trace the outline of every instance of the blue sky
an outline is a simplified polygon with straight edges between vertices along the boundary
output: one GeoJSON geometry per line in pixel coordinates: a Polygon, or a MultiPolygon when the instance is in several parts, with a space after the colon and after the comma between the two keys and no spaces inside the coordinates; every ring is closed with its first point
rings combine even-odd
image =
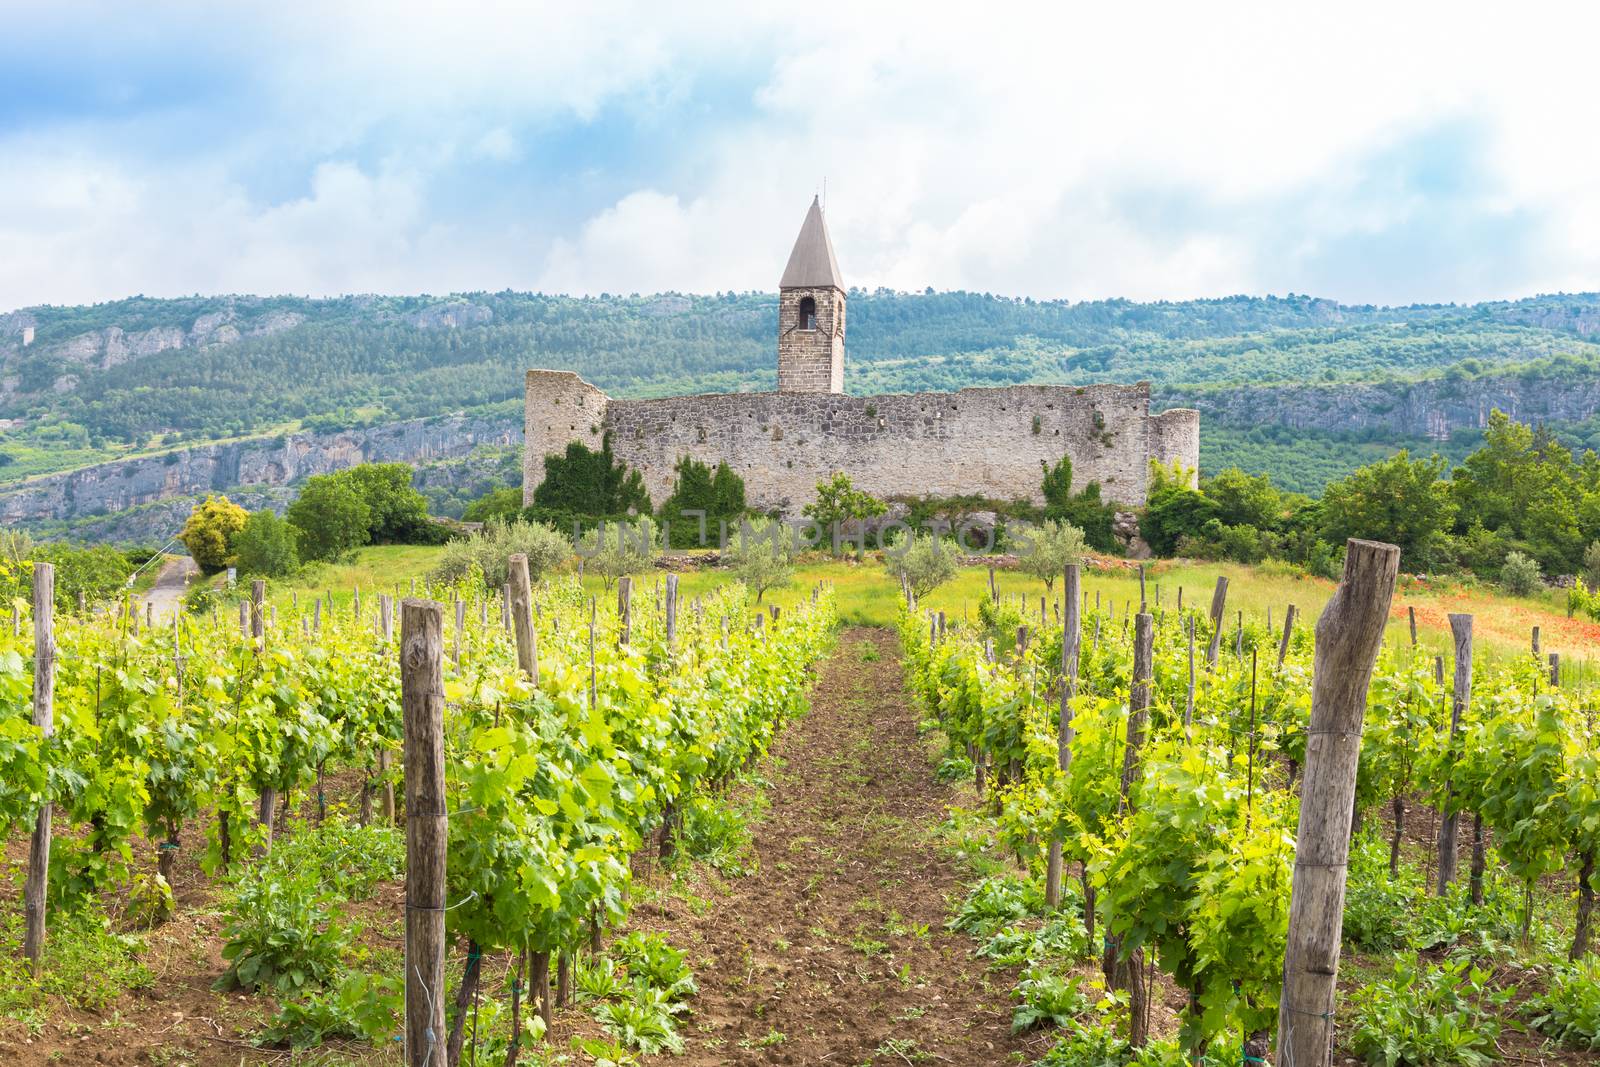
{"type": "Polygon", "coordinates": [[[0,75],[0,307],[97,301],[134,294],[432,292],[511,288],[577,293],[772,289],[810,197],[827,181],[829,219],[842,268],[852,285],[959,288],[1038,297],[1155,299],[1296,291],[1356,302],[1467,301],[1600,286],[1600,102],[1589,73],[1600,13],[1558,5],[1481,5],[1279,4],[813,5],[566,3],[85,3],[6,0],[0,75]]]}

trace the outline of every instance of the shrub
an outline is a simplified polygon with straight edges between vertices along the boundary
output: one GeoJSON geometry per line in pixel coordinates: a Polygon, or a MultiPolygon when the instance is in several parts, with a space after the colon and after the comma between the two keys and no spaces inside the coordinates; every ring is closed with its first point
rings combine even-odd
{"type": "Polygon", "coordinates": [[[957,570],[955,550],[930,534],[913,537],[912,542],[901,551],[888,551],[885,556],[886,566],[891,575],[907,584],[916,598],[921,599],[955,577],[957,570]]]}
{"type": "Polygon", "coordinates": [[[62,542],[35,544],[25,534],[12,539],[11,547],[0,547],[0,599],[30,598],[34,562],[51,563],[55,568],[55,603],[59,610],[75,610],[78,592],[82,592],[90,603],[119,596],[125,588],[131,569],[124,554],[106,545],[77,546],[62,542]],[[13,557],[13,550],[22,554],[13,557]]]}
{"type": "Polygon", "coordinates": [[[803,508],[803,514],[815,521],[830,546],[840,543],[837,536],[848,532],[861,538],[857,543],[857,559],[861,557],[865,544],[864,520],[881,515],[886,511],[886,505],[866,492],[855,488],[850,477],[842,471],[834,473],[830,479],[817,483],[815,500],[803,508]]]}
{"type": "Polygon", "coordinates": [[[578,442],[569,442],[563,455],[549,455],[544,458],[544,478],[534,492],[532,502],[534,507],[556,513],[566,513],[576,516],[612,516],[630,513],[648,513],[653,509],[639,471],[630,469],[612,453],[610,434],[603,436],[601,450],[597,452],[578,442]]]}
{"type": "Polygon", "coordinates": [[[522,490],[517,487],[505,487],[491,491],[468,504],[462,515],[464,521],[485,523],[493,519],[508,521],[517,517],[521,514],[523,506],[522,490]]]}
{"type": "Polygon", "coordinates": [[[1492,1011],[1506,1004],[1514,990],[1493,991],[1486,985],[1491,974],[1474,966],[1470,960],[1447,960],[1433,967],[1420,963],[1415,952],[1398,958],[1389,977],[1369,982],[1351,994],[1354,1013],[1350,1047],[1370,1063],[1393,1067],[1457,1064],[1467,1067],[1482,1067],[1495,1059],[1500,1026],[1492,1011]]]}
{"type": "Polygon", "coordinates": [[[269,509],[264,509],[250,515],[235,538],[236,563],[241,574],[258,574],[269,578],[282,577],[293,573],[299,566],[297,543],[298,534],[294,527],[269,509]]]}
{"type": "Polygon", "coordinates": [[[192,510],[179,536],[198,566],[205,572],[216,572],[228,566],[233,554],[233,541],[247,521],[248,513],[225,496],[209,496],[192,510]]]}
{"type": "Polygon", "coordinates": [[[1520,552],[1513,550],[1507,554],[1501,569],[1501,585],[1507,593],[1517,596],[1530,596],[1542,586],[1542,577],[1541,568],[1538,561],[1520,552]]]}
{"type": "Polygon", "coordinates": [[[349,485],[366,505],[368,542],[378,544],[394,544],[435,543],[436,534],[427,513],[426,499],[412,486],[413,468],[405,463],[360,464],[330,476],[349,485]]]}
{"type": "Polygon", "coordinates": [[[1600,587],[1600,539],[1590,543],[1585,550],[1583,557],[1581,574],[1585,584],[1588,588],[1593,589],[1600,587]]]}
{"type": "Polygon", "coordinates": [[[287,511],[287,519],[299,532],[298,547],[306,560],[335,561],[368,542],[371,511],[362,496],[350,482],[335,475],[319,475],[307,480],[299,496],[287,511]]]}
{"type": "Polygon", "coordinates": [[[732,524],[744,515],[746,508],[745,484],[724,461],[714,469],[688,455],[678,460],[673,492],[663,504],[659,515],[672,545],[680,548],[706,544],[708,538],[717,536],[720,522],[732,524]],[[700,515],[684,516],[685,511],[704,512],[700,515]]]}
{"type": "Polygon", "coordinates": [[[481,530],[448,543],[430,576],[431,580],[448,584],[460,584],[476,573],[489,589],[500,589],[508,579],[507,561],[510,555],[520,553],[527,555],[530,579],[535,581],[571,556],[573,547],[562,534],[548,525],[517,518],[510,520],[490,520],[481,530]]]}
{"type": "Polygon", "coordinates": [[[1551,973],[1547,989],[1529,1000],[1524,1008],[1532,1015],[1531,1024],[1533,1028],[1566,1045],[1593,1050],[1600,1049],[1600,963],[1591,957],[1566,966],[1558,967],[1551,973]]]}

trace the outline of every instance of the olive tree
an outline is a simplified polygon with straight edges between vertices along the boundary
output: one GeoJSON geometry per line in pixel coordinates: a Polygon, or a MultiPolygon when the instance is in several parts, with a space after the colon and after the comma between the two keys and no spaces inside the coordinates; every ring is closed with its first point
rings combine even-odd
{"type": "Polygon", "coordinates": [[[766,591],[787,585],[793,578],[793,559],[797,539],[792,528],[774,519],[759,517],[741,523],[738,531],[723,550],[723,559],[731,566],[739,580],[755,593],[756,603],[760,603],[766,591]]]}
{"type": "Polygon", "coordinates": [[[897,580],[903,581],[917,599],[921,599],[938,587],[955,577],[957,571],[956,552],[930,533],[914,537],[905,543],[903,548],[887,550],[885,554],[886,567],[897,580]]]}
{"type": "Polygon", "coordinates": [[[1082,530],[1068,522],[1048,519],[1042,523],[1013,533],[1019,545],[1017,551],[1019,570],[1045,582],[1047,589],[1053,591],[1054,580],[1062,575],[1067,565],[1081,563],[1088,550],[1082,530]]]}

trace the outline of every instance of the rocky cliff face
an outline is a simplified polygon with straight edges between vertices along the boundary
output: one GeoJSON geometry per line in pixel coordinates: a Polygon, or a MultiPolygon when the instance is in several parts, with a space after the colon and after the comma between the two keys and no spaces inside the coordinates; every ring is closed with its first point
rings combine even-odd
{"type": "Polygon", "coordinates": [[[1484,428],[1492,411],[1498,408],[1519,421],[1532,423],[1582,421],[1600,412],[1600,380],[1527,378],[1506,376],[1469,379],[1446,378],[1407,383],[1345,383],[1321,385],[1240,386],[1216,388],[1166,387],[1154,390],[1153,404],[1197,408],[1204,419],[1239,428],[1276,424],[1298,429],[1338,432],[1384,431],[1444,440],[1455,430],[1484,428]]]}
{"type": "Polygon", "coordinates": [[[149,457],[110,462],[35,480],[0,492],[0,522],[33,523],[104,515],[176,498],[247,487],[260,490],[291,485],[311,476],[370,462],[405,462],[414,464],[463,457],[484,446],[518,446],[522,433],[517,419],[453,416],[427,420],[411,420],[360,430],[285,435],[200,446],[149,457]]]}
{"type": "MultiPolygon", "coordinates": [[[[0,314],[0,401],[14,397],[20,389],[21,379],[14,370],[22,360],[41,358],[54,361],[60,370],[49,387],[56,394],[72,392],[87,376],[171,349],[215,347],[291,329],[307,322],[307,315],[299,311],[263,306],[262,299],[251,297],[227,297],[224,307],[148,328],[109,325],[65,336],[48,337],[40,316],[33,308],[0,314]]],[[[418,329],[442,329],[485,324],[493,320],[492,308],[457,297],[432,304],[393,321],[402,321],[418,329]]]]}

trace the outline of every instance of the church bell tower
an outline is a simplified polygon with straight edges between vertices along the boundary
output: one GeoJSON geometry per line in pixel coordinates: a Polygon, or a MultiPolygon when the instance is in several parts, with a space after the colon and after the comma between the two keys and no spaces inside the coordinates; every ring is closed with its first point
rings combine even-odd
{"type": "Polygon", "coordinates": [[[778,387],[781,392],[816,393],[843,393],[845,326],[845,291],[819,202],[815,197],[803,224],[780,282],[778,361],[778,387]]]}

